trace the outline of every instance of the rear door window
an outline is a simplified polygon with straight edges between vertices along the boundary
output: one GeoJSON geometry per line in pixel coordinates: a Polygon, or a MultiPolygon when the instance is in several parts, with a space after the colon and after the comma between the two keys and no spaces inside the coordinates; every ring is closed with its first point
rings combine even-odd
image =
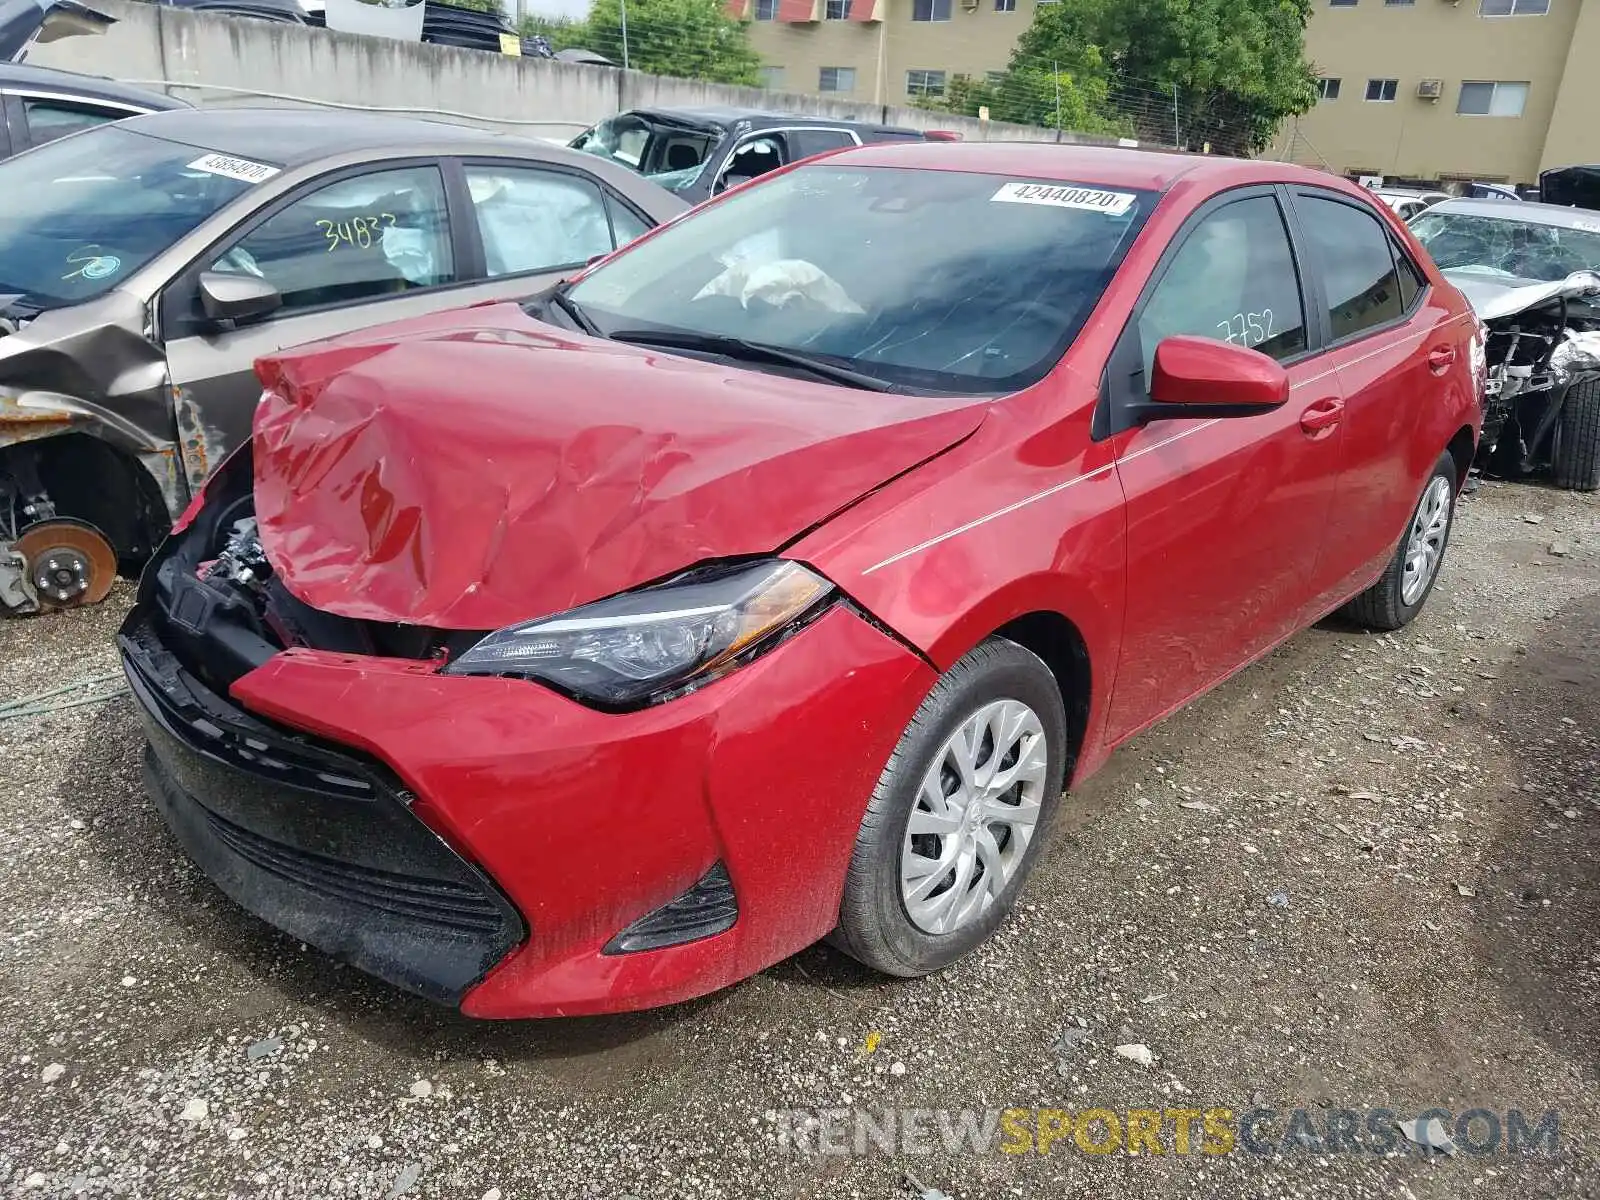
{"type": "Polygon", "coordinates": [[[1391,247],[1396,263],[1403,311],[1409,312],[1417,297],[1426,285],[1425,278],[1420,269],[1412,260],[1407,252],[1395,241],[1391,239],[1391,247]]]}
{"type": "Polygon", "coordinates": [[[1301,192],[1296,199],[1305,235],[1319,266],[1331,319],[1331,338],[1336,341],[1355,336],[1400,318],[1406,307],[1388,233],[1377,216],[1350,202],[1301,192]]]}
{"type": "Polygon", "coordinates": [[[723,167],[722,186],[730,187],[774,170],[793,159],[788,151],[785,136],[778,134],[761,134],[747,138],[737,146],[723,167]]]}
{"type": "Polygon", "coordinates": [[[796,159],[856,144],[854,138],[849,132],[835,129],[808,129],[792,132],[789,136],[796,159]]]}
{"type": "Polygon", "coordinates": [[[482,238],[487,273],[490,277],[540,271],[580,264],[613,249],[611,227],[600,188],[586,177],[519,165],[479,165],[465,167],[475,215],[482,238]]]}
{"type": "Polygon", "coordinates": [[[99,107],[89,103],[77,103],[23,96],[22,100],[30,144],[39,145],[78,131],[135,115],[131,110],[99,107]]]}

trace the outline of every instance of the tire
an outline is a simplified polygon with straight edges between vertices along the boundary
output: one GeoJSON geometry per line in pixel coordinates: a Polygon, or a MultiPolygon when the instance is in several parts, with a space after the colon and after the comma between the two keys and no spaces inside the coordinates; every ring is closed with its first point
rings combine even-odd
{"type": "Polygon", "coordinates": [[[952,666],[937,682],[902,735],[867,806],[848,869],[838,926],[829,940],[861,963],[892,976],[915,977],[944,968],[985,942],[1006,917],[1033,866],[1060,799],[1068,749],[1066,716],[1059,686],[1047,665],[1025,648],[1002,638],[990,638],[952,666]],[[983,788],[963,789],[952,765],[974,721],[982,721],[971,778],[981,780],[991,766],[1023,779],[998,797],[983,788]],[[925,871],[915,886],[925,890],[931,877],[934,894],[908,904],[901,867],[922,869],[953,854],[953,866],[925,871]],[[924,781],[934,767],[942,794],[954,780],[957,794],[938,800],[923,792],[924,781]],[[963,795],[985,805],[977,818],[951,817],[963,795]],[[951,833],[910,833],[914,813],[924,830],[931,821],[955,822],[951,833]],[[933,911],[943,896],[950,926],[941,930],[933,911]],[[1009,819],[1014,795],[1016,820],[985,821],[999,810],[1009,819]],[[1034,801],[1038,807],[1030,829],[1026,818],[1034,801]],[[997,763],[993,745],[1008,743],[997,763]],[[969,874],[962,892],[963,857],[969,874]]]}
{"type": "Polygon", "coordinates": [[[1371,587],[1346,605],[1343,611],[1352,620],[1371,629],[1382,631],[1398,630],[1408,624],[1420,613],[1433,589],[1443,562],[1451,533],[1459,480],[1458,470],[1453,456],[1447,452],[1436,461],[1393,557],[1379,580],[1371,587]],[[1440,480],[1444,480],[1442,523],[1437,529],[1437,549],[1427,567],[1427,574],[1419,590],[1413,589],[1408,599],[1407,562],[1414,538],[1435,524],[1429,517],[1433,502],[1441,497],[1440,480]]]}
{"type": "Polygon", "coordinates": [[[1567,392],[1558,422],[1552,458],[1553,482],[1560,488],[1585,492],[1600,490],[1600,378],[1589,378],[1572,385],[1567,392]]]}

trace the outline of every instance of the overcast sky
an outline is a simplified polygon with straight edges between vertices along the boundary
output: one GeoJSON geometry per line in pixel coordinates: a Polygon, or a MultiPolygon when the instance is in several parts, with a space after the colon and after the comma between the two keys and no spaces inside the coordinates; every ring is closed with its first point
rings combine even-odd
{"type": "MultiPolygon", "coordinates": [[[[520,0],[522,11],[528,14],[580,18],[586,15],[590,6],[590,0],[520,0]]],[[[514,11],[519,0],[505,0],[508,11],[514,11]]]]}

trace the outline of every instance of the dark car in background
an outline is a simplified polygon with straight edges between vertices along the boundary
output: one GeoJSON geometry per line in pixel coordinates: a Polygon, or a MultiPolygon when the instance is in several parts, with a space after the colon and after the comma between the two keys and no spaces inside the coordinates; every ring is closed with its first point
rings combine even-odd
{"type": "Polygon", "coordinates": [[[0,160],[85,128],[150,113],[191,107],[185,102],[156,92],[121,84],[108,79],[27,65],[0,64],[0,160]]]}
{"type": "Polygon", "coordinates": [[[117,18],[72,0],[0,0],[0,160],[86,127],[157,111],[188,107],[185,103],[161,94],[98,77],[23,64],[32,46],[72,37],[103,33],[117,18]]]}
{"type": "Polygon", "coordinates": [[[252,369],[256,357],[325,337],[484,300],[528,296],[687,208],[683,201],[619,166],[540,142],[435,122],[308,110],[224,108],[157,113],[82,131],[0,164],[0,566],[0,613],[26,613],[103,599],[117,570],[138,567],[221,456],[247,436],[260,388],[252,369]]]}
{"type": "Polygon", "coordinates": [[[939,140],[958,140],[958,135],[801,115],[730,108],[632,109],[598,123],[570,142],[572,147],[626,166],[695,204],[732,186],[813,154],[875,142],[939,140]]]}
{"type": "Polygon", "coordinates": [[[1546,204],[1600,210],[1600,165],[1575,165],[1546,171],[1540,175],[1539,198],[1546,204]]]}

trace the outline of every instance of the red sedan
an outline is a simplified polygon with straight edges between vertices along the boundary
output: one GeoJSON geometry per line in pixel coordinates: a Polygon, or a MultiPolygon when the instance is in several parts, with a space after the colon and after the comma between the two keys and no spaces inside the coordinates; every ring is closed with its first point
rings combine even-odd
{"type": "Polygon", "coordinates": [[[253,439],[217,472],[146,573],[120,645],[148,730],[147,785],[187,853],[236,901],[297,937],[400,986],[484,1018],[595,1013],[677,1002],[730,984],[824,937],[884,973],[915,977],[980,946],[1015,905],[1066,786],[1096,770],[1114,747],[1337,608],[1380,630],[1411,622],[1434,587],[1479,429],[1483,355],[1476,319],[1400,223],[1356,186],[1295,166],[1040,145],[917,144],[862,147],[795,165],[685,215],[526,306],[480,306],[265,359],[253,439]]]}

